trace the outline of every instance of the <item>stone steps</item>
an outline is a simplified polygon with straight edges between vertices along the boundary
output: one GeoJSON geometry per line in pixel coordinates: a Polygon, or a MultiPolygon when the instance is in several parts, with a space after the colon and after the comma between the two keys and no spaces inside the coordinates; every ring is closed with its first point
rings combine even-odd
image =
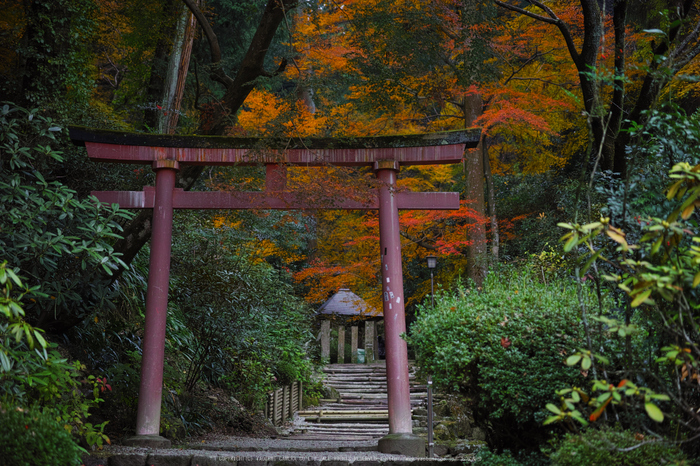
{"type": "MultiPolygon", "coordinates": [[[[371,450],[359,451],[344,451],[337,447],[334,451],[305,450],[301,451],[256,451],[252,452],[230,451],[207,451],[185,450],[175,452],[165,450],[146,452],[137,450],[127,453],[85,455],[82,462],[87,466],[235,466],[278,466],[283,465],[306,466],[463,466],[465,459],[449,458],[413,458],[377,453],[371,450]]],[[[310,443],[317,443],[323,439],[310,436],[304,439],[310,443]]],[[[367,439],[359,438],[347,440],[361,442],[367,439]]]]}
{"type": "MultiPolygon", "coordinates": [[[[377,440],[389,433],[386,369],[382,362],[369,365],[355,364],[335,364],[326,366],[322,369],[326,377],[324,384],[334,389],[339,394],[338,398],[321,399],[319,407],[309,407],[297,414],[298,418],[293,433],[287,438],[294,439],[324,440],[337,439],[354,439],[377,440]]],[[[426,386],[417,383],[412,373],[409,378],[411,402],[412,408],[421,405],[427,396],[426,386]]]]}

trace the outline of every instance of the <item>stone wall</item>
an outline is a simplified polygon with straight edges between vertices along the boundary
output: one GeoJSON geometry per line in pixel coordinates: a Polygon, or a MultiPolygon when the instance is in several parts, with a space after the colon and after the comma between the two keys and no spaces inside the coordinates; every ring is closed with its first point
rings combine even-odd
{"type": "MultiPolygon", "coordinates": [[[[471,455],[486,444],[486,435],[483,429],[474,426],[474,420],[466,409],[466,401],[455,395],[446,395],[434,394],[433,399],[433,421],[434,455],[444,457],[459,457],[471,455]]],[[[428,420],[427,404],[413,409],[413,433],[425,438],[427,444],[428,420]]]]}

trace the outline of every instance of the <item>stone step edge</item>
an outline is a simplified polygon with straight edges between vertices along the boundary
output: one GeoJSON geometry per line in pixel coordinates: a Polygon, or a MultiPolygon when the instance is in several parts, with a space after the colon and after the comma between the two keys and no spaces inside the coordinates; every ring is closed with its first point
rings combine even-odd
{"type": "Polygon", "coordinates": [[[460,466],[464,464],[465,458],[412,458],[408,457],[397,459],[396,454],[381,459],[338,457],[331,456],[321,459],[310,459],[293,455],[278,455],[270,457],[245,457],[235,456],[234,451],[229,455],[219,453],[214,455],[200,454],[190,455],[182,452],[178,454],[156,453],[117,454],[107,457],[93,455],[83,456],[83,463],[92,466],[284,466],[351,466],[355,464],[363,466],[394,466],[398,465],[417,466],[460,466]]]}

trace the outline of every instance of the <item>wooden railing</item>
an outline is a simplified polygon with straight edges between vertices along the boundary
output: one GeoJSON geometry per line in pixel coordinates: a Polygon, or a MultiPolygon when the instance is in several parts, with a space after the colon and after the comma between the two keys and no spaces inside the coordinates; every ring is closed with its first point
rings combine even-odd
{"type": "Polygon", "coordinates": [[[265,417],[271,420],[275,426],[283,424],[294,415],[294,413],[302,409],[302,401],[303,387],[301,381],[296,381],[292,385],[282,387],[272,392],[269,392],[267,401],[265,405],[265,417]]]}

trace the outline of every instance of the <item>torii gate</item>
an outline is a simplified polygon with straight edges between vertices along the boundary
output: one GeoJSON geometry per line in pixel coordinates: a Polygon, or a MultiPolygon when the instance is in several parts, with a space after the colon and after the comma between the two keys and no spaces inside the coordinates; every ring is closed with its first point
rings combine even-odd
{"type": "Polygon", "coordinates": [[[407,347],[400,335],[406,331],[398,210],[459,209],[459,193],[396,192],[396,177],[401,165],[460,163],[466,147],[475,148],[480,138],[480,129],[408,136],[363,138],[284,140],[272,141],[252,138],[158,135],[106,131],[70,126],[70,136],[74,143],[86,147],[90,158],[96,161],[120,163],[151,164],[156,174],[155,187],[145,187],[143,191],[106,191],[93,193],[101,202],[118,204],[123,208],[153,208],[152,240],[146,303],[145,330],[137,417],[136,436],[125,442],[131,445],[161,447],[170,445],[169,440],[159,436],[172,230],[173,209],[278,209],[285,210],[319,208],[305,203],[286,190],[286,165],[311,166],[372,166],[381,184],[376,197],[364,203],[340,198],[331,209],[379,209],[380,251],[382,261],[383,309],[385,319],[389,435],[379,440],[379,451],[414,456],[425,456],[424,440],[412,434],[407,347]],[[179,165],[255,165],[266,164],[266,190],[262,192],[192,192],[174,188],[179,165]],[[273,150],[261,154],[254,149],[262,144],[273,150]]]}

